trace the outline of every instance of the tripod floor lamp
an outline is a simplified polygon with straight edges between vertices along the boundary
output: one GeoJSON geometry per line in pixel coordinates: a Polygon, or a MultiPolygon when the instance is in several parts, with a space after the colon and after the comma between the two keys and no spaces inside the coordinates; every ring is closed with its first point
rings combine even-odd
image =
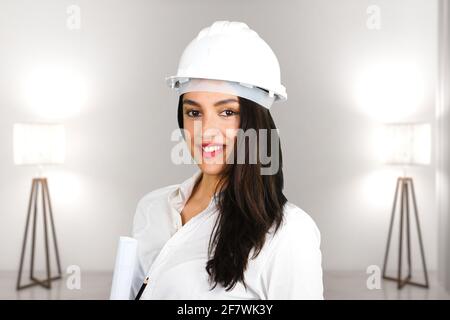
{"type": "MultiPolygon", "coordinates": [[[[413,179],[412,177],[407,177],[405,174],[397,179],[393,206],[390,221],[382,274],[384,279],[389,280],[396,281],[398,290],[402,288],[407,284],[428,288],[429,284],[421,229],[413,179]],[[421,262],[424,278],[423,282],[413,281],[412,272],[412,258],[411,223],[416,231],[419,244],[421,262]],[[393,234],[393,226],[396,219],[399,220],[398,245],[397,272],[396,276],[387,276],[387,267],[391,242],[393,234]],[[404,251],[406,254],[406,260],[407,274],[402,276],[404,251]],[[396,218],[396,209],[399,209],[398,218],[396,218]],[[411,215],[410,209],[413,209],[414,215],[411,215]],[[406,239],[406,248],[403,247],[406,239]]],[[[384,159],[386,163],[406,166],[413,165],[425,165],[430,163],[430,146],[431,132],[429,124],[390,124],[385,126],[384,131],[384,159]]]]}
{"type": "Polygon", "coordinates": [[[14,157],[14,161],[16,165],[33,165],[38,167],[40,172],[37,177],[32,179],[31,188],[28,205],[28,209],[22,246],[16,289],[19,290],[38,285],[50,289],[52,280],[62,279],[61,266],[57,242],[55,225],[53,216],[47,179],[41,173],[42,166],[52,164],[60,164],[64,162],[65,152],[65,135],[64,126],[59,124],[27,123],[19,123],[14,125],[13,133],[14,157]],[[35,257],[38,220],[42,220],[44,235],[45,263],[45,279],[38,279],[35,273],[35,257]],[[29,234],[31,239],[30,266],[28,283],[22,285],[22,276],[29,234]],[[53,246],[57,271],[56,275],[52,275],[51,268],[50,251],[53,246]],[[38,215],[39,199],[41,197],[42,212],[38,215]],[[50,237],[53,241],[50,245],[50,237]]]}

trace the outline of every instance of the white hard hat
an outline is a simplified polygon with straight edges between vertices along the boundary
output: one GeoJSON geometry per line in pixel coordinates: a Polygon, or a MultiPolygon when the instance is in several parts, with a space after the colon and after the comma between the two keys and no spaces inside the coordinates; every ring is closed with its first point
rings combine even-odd
{"type": "MultiPolygon", "coordinates": [[[[191,41],[184,51],[179,62],[177,74],[166,78],[167,84],[172,88],[177,89],[180,94],[194,89],[189,89],[189,82],[194,79],[223,80],[228,81],[226,93],[232,82],[235,93],[260,103],[268,109],[274,101],[287,99],[286,89],[281,83],[280,66],[277,58],[269,45],[244,23],[240,22],[216,21],[209,27],[202,29],[195,39],[191,41]]],[[[203,86],[206,91],[213,91],[217,89],[217,85],[212,86],[210,80],[207,85],[203,86]],[[211,86],[215,88],[208,90],[211,86]]],[[[191,88],[199,89],[198,83],[191,88]]]]}

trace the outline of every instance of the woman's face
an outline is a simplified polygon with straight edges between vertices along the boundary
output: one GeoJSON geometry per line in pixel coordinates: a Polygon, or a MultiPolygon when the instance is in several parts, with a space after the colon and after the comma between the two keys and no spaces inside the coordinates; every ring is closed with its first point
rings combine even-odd
{"type": "Polygon", "coordinates": [[[195,159],[203,173],[214,175],[220,174],[226,165],[226,160],[232,151],[234,146],[236,135],[240,125],[240,109],[238,97],[233,95],[213,92],[188,92],[183,95],[183,124],[186,131],[186,141],[189,147],[192,157],[195,159]]]}

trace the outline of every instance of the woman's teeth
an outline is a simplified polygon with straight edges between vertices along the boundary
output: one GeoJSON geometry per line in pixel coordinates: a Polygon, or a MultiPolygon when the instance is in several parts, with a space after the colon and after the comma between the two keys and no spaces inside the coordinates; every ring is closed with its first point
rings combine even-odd
{"type": "Polygon", "coordinates": [[[202,147],[203,151],[206,152],[211,153],[209,152],[217,151],[222,149],[222,146],[217,146],[217,145],[215,146],[210,146],[202,147]]]}
{"type": "Polygon", "coordinates": [[[209,146],[202,147],[202,156],[205,158],[213,158],[217,156],[223,152],[224,145],[207,145],[209,146]]]}

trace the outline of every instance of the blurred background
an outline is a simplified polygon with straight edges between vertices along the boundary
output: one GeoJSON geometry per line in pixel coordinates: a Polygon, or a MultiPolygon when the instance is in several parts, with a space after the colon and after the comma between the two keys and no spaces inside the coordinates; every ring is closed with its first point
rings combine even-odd
{"type": "MultiPolygon", "coordinates": [[[[171,133],[178,128],[176,118],[177,97],[165,86],[164,78],[175,73],[181,52],[201,29],[218,20],[242,21],[248,24],[272,47],[280,62],[283,82],[288,92],[288,102],[273,105],[271,112],[280,131],[283,153],[286,197],[314,218],[321,232],[325,295],[326,299],[448,299],[450,290],[449,191],[449,50],[450,11],[448,0],[316,0],[276,1],[136,0],[128,1],[0,0],[0,299],[108,299],[119,236],[129,235],[138,199],[154,189],[181,182],[197,171],[194,166],[172,164],[170,153],[176,142],[171,141],[171,133]],[[396,282],[381,279],[397,178],[405,174],[414,181],[429,288],[408,285],[398,290],[396,282]],[[39,285],[16,291],[32,178],[44,175],[47,179],[60,257],[62,279],[53,282],[50,290],[39,285]],[[395,138],[380,138],[380,130],[391,124],[427,124],[429,132],[419,151],[427,161],[407,161],[403,167],[380,161],[380,150],[395,138]],[[21,143],[14,132],[24,123],[59,124],[63,129],[44,133],[64,155],[62,160],[52,152],[49,158],[32,161],[27,156],[37,134],[26,130],[21,143]]],[[[413,277],[419,282],[425,281],[419,238],[413,218],[411,240],[413,277]]],[[[35,275],[46,275],[46,260],[42,221],[38,220],[36,232],[35,275]]],[[[394,222],[387,270],[395,276],[398,270],[399,226],[394,222]]],[[[23,283],[28,281],[30,250],[29,246],[24,256],[23,283]]],[[[55,255],[50,249],[52,272],[56,272],[55,255]]]]}

